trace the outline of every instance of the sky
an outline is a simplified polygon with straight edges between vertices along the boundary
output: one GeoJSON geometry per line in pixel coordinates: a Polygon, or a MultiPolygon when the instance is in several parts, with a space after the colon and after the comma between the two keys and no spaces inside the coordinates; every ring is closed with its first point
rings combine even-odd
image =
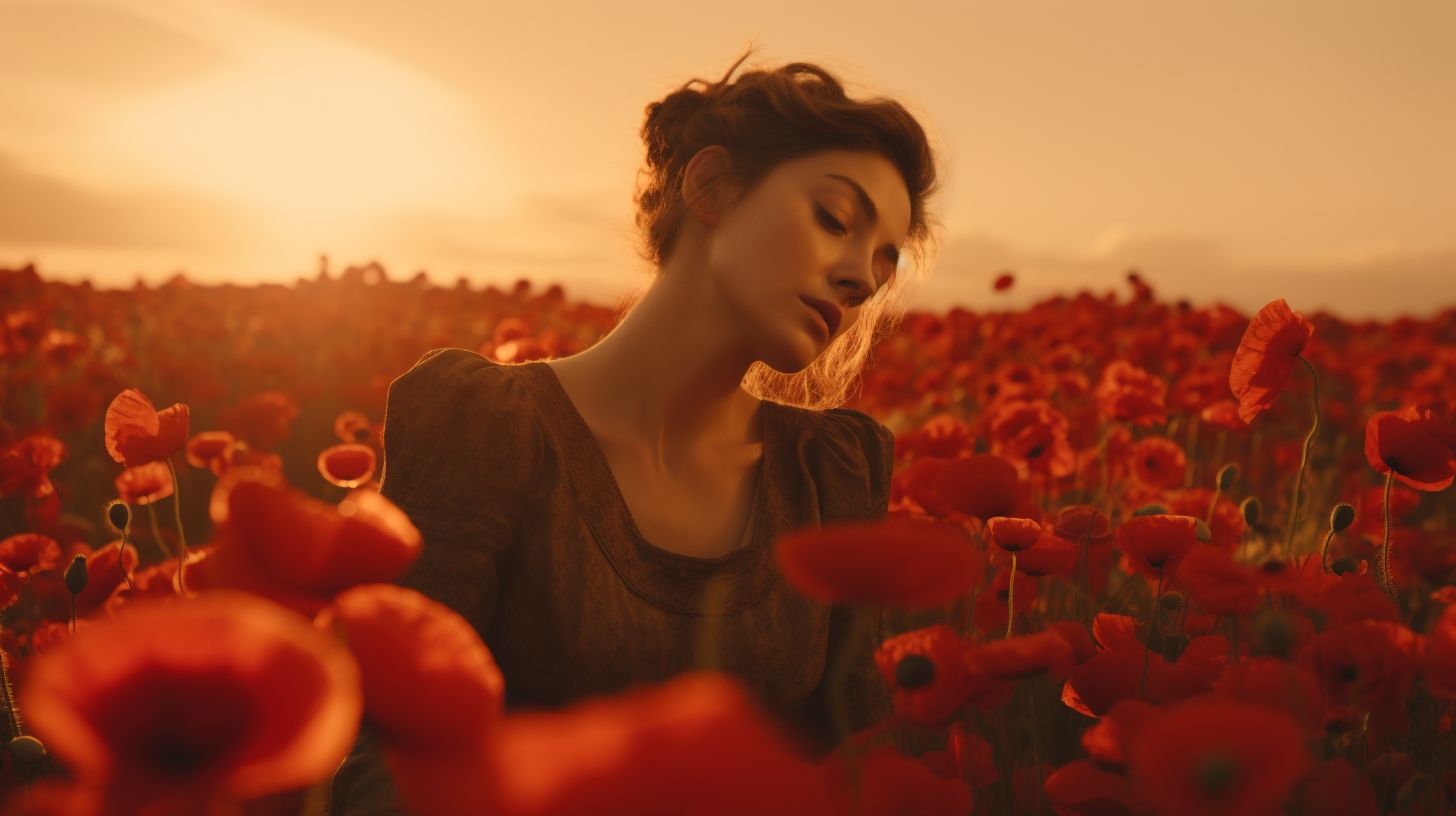
{"type": "Polygon", "coordinates": [[[1327,310],[1353,318],[1428,315],[1456,301],[1456,4],[1448,0],[960,0],[956,2],[516,3],[451,0],[0,0],[0,267],[34,263],[43,278],[126,288],[139,279],[155,285],[182,271],[194,282],[289,282],[330,269],[378,261],[392,279],[423,272],[440,284],[562,283],[570,297],[606,303],[645,281],[652,272],[637,255],[632,197],[644,154],[639,134],[645,107],[693,77],[715,81],[751,46],[745,69],[814,61],[841,77],[853,96],[890,95],[919,118],[940,158],[943,193],[928,206],[944,227],[939,255],[915,301],[920,308],[1016,308],[1059,292],[1125,290],[1125,271],[1135,267],[1162,295],[1253,310],[1280,296],[1301,312],[1327,310]],[[990,281],[1010,269],[1018,283],[995,294],[990,281]]]}

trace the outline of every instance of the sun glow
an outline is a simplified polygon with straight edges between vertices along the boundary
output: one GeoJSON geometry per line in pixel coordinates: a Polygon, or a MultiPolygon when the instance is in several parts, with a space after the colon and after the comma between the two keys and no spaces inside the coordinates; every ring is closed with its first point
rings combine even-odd
{"type": "Polygon", "coordinates": [[[248,51],[233,68],[140,98],[125,100],[107,120],[104,141],[150,179],[213,191],[255,206],[300,231],[333,232],[397,210],[465,203],[473,212],[486,213],[502,208],[509,197],[490,158],[501,155],[461,103],[432,81],[398,65],[329,40],[282,38],[264,48],[248,51]]]}

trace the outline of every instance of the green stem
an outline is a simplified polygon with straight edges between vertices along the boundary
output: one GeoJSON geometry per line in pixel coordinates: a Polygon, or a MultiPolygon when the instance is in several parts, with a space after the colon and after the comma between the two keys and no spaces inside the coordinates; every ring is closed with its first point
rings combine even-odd
{"type": "Polygon", "coordinates": [[[1008,618],[1007,627],[1005,638],[1011,637],[1014,619],[1014,588],[1017,566],[1017,560],[1016,551],[1011,551],[1011,562],[1010,579],[1008,583],[1008,603],[1007,612],[1008,618]]]}
{"type": "Polygon", "coordinates": [[[1393,468],[1387,475],[1384,487],[1382,507],[1383,517],[1383,540],[1381,550],[1381,573],[1386,592],[1394,601],[1396,598],[1395,588],[1390,572],[1390,534],[1391,530],[1390,519],[1390,504],[1389,497],[1395,474],[1393,468]]]}
{"type": "Polygon", "coordinates": [[[187,592],[184,571],[187,558],[187,546],[180,511],[180,485],[175,468],[169,456],[166,461],[173,483],[173,490],[175,522],[179,538],[179,552],[176,579],[176,586],[179,595],[186,596],[187,592]]]}
{"type": "Polygon", "coordinates": [[[19,712],[15,704],[14,695],[9,676],[10,664],[9,654],[0,647],[0,693],[3,693],[7,724],[12,738],[23,736],[22,724],[19,712]]]}
{"type": "Polygon", "coordinates": [[[1152,608],[1149,615],[1148,634],[1145,640],[1144,658],[1139,686],[1138,700],[1144,699],[1145,686],[1150,659],[1150,646],[1157,622],[1163,577],[1161,566],[1160,568],[1152,608]]]}
{"type": "Polygon", "coordinates": [[[1299,467],[1294,485],[1293,498],[1288,521],[1284,551],[1286,557],[1292,553],[1292,542],[1298,514],[1301,489],[1311,444],[1320,426],[1319,399],[1319,382],[1316,370],[1303,356],[1295,356],[1308,369],[1313,379],[1313,421],[1305,438],[1299,467]]]}
{"type": "Polygon", "coordinates": [[[158,520],[156,515],[154,503],[149,503],[145,505],[148,511],[153,538],[164,559],[174,557],[170,547],[166,544],[161,535],[158,520]]]}

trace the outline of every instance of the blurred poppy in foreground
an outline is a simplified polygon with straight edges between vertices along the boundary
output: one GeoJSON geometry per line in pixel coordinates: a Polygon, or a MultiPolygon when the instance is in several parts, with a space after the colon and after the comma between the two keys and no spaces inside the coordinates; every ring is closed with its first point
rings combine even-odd
{"type": "Polygon", "coordinates": [[[979,582],[985,562],[960,526],[932,519],[893,517],[880,521],[831,524],[789,532],[776,538],[775,563],[791,585],[809,598],[826,603],[886,604],[892,607],[914,609],[947,605],[979,582]]]}
{"type": "Polygon", "coordinates": [[[116,811],[208,812],[221,801],[242,800],[303,787],[326,778],[340,763],[356,734],[361,705],[357,667],[347,651],[293,613],[246,593],[210,592],[188,600],[150,600],[133,604],[113,617],[99,619],[32,661],[18,699],[31,729],[83,787],[99,790],[116,811]]]}
{"type": "Polygon", "coordinates": [[[1295,361],[1313,334],[1314,325],[1300,314],[1292,311],[1284,299],[1280,298],[1266,305],[1255,314],[1245,332],[1233,357],[1229,377],[1230,389],[1239,403],[1238,417],[1248,423],[1271,406],[1293,373],[1295,361]]]}
{"type": "Polygon", "coordinates": [[[178,403],[158,412],[152,402],[136,388],[127,388],[111,401],[106,413],[104,427],[105,448],[113,459],[129,468],[156,461],[164,461],[185,447],[188,439],[190,413],[187,405],[178,403]]]}
{"type": "Polygon", "coordinates": [[[1456,479],[1456,424],[1444,422],[1429,409],[1419,410],[1413,405],[1398,411],[1384,411],[1373,414],[1366,424],[1365,453],[1369,464],[1382,475],[1394,474],[1396,480],[1417,490],[1432,492],[1444,490],[1456,479]]]}
{"type": "Polygon", "coordinates": [[[1313,763],[1299,726],[1289,715],[1268,707],[1201,697],[1163,711],[1138,733],[1131,746],[1128,770],[1136,790],[1155,812],[1196,816],[1233,813],[1272,816],[1283,812],[1296,787],[1313,763]]]}
{"type": "Polygon", "coordinates": [[[423,538],[402,510],[370,487],[353,490],[336,506],[312,498],[288,486],[280,472],[272,468],[246,467],[229,469],[214,487],[209,508],[214,527],[214,553],[195,567],[198,587],[231,587],[259,593],[311,615],[341,591],[360,584],[389,582],[398,578],[420,553],[423,538]]]}

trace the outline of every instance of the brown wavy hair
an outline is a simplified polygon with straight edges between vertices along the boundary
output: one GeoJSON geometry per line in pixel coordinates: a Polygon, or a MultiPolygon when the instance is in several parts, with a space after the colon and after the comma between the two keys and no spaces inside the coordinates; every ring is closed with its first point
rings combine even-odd
{"type": "Polygon", "coordinates": [[[834,74],[813,63],[792,62],[773,70],[749,70],[730,83],[729,78],[754,49],[750,48],[716,83],[694,78],[647,107],[641,135],[646,146],[646,165],[639,173],[635,202],[640,257],[653,267],[653,279],[620,301],[618,314],[624,318],[660,280],[664,264],[674,247],[687,206],[681,194],[683,174],[688,161],[705,146],[721,145],[730,153],[732,169],[715,179],[710,187],[729,179],[742,185],[744,197],[781,162],[828,150],[881,153],[900,171],[911,200],[911,222],[901,263],[913,259],[910,273],[903,269],[861,306],[860,319],[802,371],[784,375],[760,361],[751,365],[741,385],[756,397],[816,410],[840,406],[853,397],[873,347],[898,329],[908,307],[907,276],[922,283],[938,251],[940,224],[927,216],[926,201],[938,191],[936,155],[916,118],[901,103],[881,96],[852,100],[834,74]]]}

